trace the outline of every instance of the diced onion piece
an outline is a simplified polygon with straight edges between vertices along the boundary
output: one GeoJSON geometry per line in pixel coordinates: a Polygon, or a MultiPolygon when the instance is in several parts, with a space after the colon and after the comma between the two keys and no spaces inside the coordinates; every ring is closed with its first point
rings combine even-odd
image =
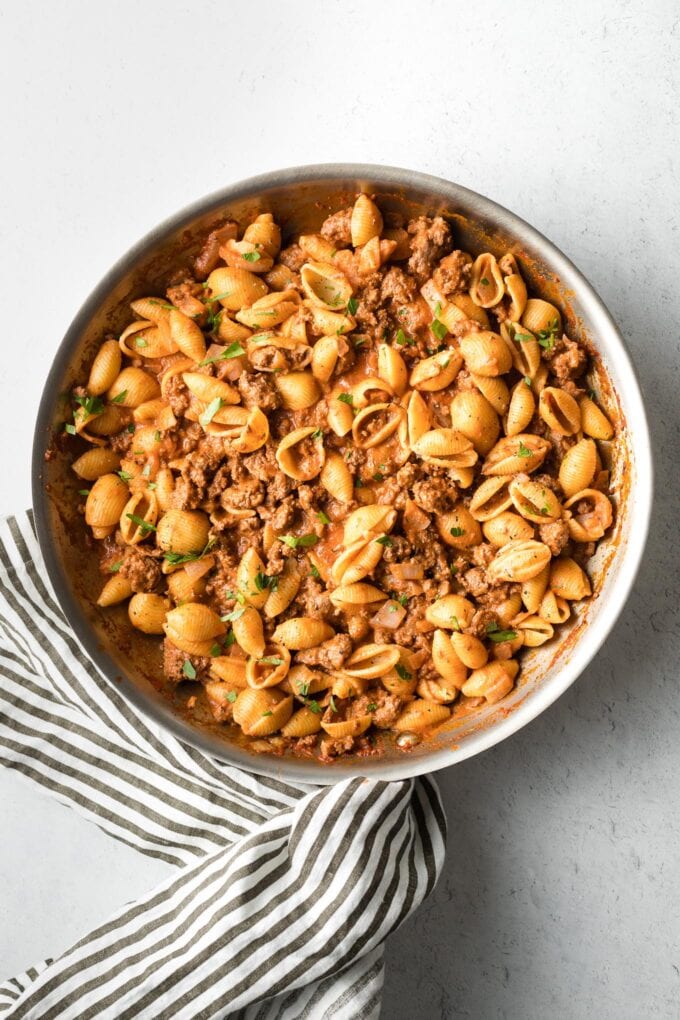
{"type": "Polygon", "coordinates": [[[372,626],[382,627],[394,630],[400,626],[406,614],[406,610],[398,601],[390,600],[382,605],[378,611],[370,621],[372,626]]]}
{"type": "Polygon", "coordinates": [[[198,579],[208,572],[214,565],[214,556],[204,556],[196,560],[188,561],[185,565],[185,570],[188,578],[193,581],[198,579]]]}
{"type": "Polygon", "coordinates": [[[421,564],[410,562],[394,563],[390,565],[390,571],[395,577],[407,580],[419,580],[424,578],[424,569],[421,564]]]}

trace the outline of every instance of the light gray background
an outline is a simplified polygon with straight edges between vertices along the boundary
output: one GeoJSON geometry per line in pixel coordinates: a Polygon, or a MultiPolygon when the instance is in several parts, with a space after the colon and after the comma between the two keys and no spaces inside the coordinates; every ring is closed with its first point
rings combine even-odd
{"type": "MultiPolygon", "coordinates": [[[[627,1018],[679,1016],[680,980],[678,903],[680,808],[678,442],[680,375],[678,370],[680,9],[672,0],[637,2],[373,2],[182,3],[175,0],[107,3],[14,1],[0,7],[2,321],[0,513],[29,504],[29,455],[33,418],[52,353],[79,304],[113,260],[156,222],[197,196],[258,171],[307,162],[363,160],[410,166],[469,185],[510,207],[552,238],[590,278],[622,327],[640,374],[654,430],[659,486],[650,542],[634,596],[599,656],[578,683],[546,714],[500,747],[439,775],[451,831],[446,872],[433,897],[389,943],[384,1017],[627,1018]]],[[[162,878],[166,869],[111,840],[13,774],[0,774],[0,973],[5,976],[65,947],[111,911],[162,878]]]]}

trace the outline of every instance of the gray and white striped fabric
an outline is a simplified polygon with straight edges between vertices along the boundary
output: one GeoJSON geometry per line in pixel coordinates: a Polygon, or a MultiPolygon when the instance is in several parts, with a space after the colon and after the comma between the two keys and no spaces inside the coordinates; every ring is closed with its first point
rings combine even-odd
{"type": "Polygon", "coordinates": [[[253,1020],[377,1017],[380,1008],[384,940],[428,895],[437,880],[444,858],[445,822],[435,783],[428,778],[394,783],[354,779],[328,787],[304,787],[256,777],[209,758],[159,730],[133,710],[87,658],[66,623],[46,578],[29,513],[0,522],[0,762],[28,777],[125,844],[177,866],[166,883],[124,907],[57,959],[43,963],[0,985],[0,1013],[3,1018],[195,1018],[236,1017],[253,1020]]]}

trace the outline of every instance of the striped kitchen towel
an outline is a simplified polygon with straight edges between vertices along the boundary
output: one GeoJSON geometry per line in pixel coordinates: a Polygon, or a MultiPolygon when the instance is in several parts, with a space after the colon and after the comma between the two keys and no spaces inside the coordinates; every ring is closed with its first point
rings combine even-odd
{"type": "Polygon", "coordinates": [[[27,776],[124,843],[176,866],[168,880],[135,902],[127,904],[62,955],[5,982],[0,988],[0,1015],[7,1018],[249,1018],[369,1018],[379,1014],[383,974],[383,942],[433,889],[444,859],[445,821],[434,780],[386,782],[354,778],[329,787],[303,786],[257,777],[200,754],[137,714],[87,658],[69,628],[47,581],[29,513],[0,522],[0,761],[27,776]]]}

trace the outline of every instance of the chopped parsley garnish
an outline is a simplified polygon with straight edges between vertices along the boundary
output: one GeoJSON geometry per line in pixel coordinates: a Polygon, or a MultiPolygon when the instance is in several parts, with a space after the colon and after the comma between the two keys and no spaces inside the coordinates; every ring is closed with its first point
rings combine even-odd
{"type": "Polygon", "coordinates": [[[388,535],[383,535],[375,540],[377,543],[387,547],[392,547],[394,544],[392,539],[388,535]]]}
{"type": "Polygon", "coordinates": [[[118,476],[124,481],[126,482],[130,480],[135,476],[123,470],[117,472],[118,476]]]}
{"type": "Polygon", "coordinates": [[[591,401],[595,401],[596,399],[596,395],[595,391],[591,389],[591,390],[588,391],[588,396],[591,401]]]}
{"type": "Polygon", "coordinates": [[[113,564],[109,568],[109,572],[113,574],[118,572],[123,564],[123,560],[120,560],[113,564]]]}
{"type": "Polygon", "coordinates": [[[233,342],[218,355],[214,357],[205,359],[199,363],[199,366],[204,366],[221,361],[230,359],[244,355],[246,352],[239,342],[233,342]]]}
{"type": "Polygon", "coordinates": [[[434,316],[437,318],[441,315],[442,307],[441,302],[438,301],[435,305],[434,312],[434,316]]]}
{"type": "Polygon", "coordinates": [[[447,334],[447,327],[439,319],[435,318],[430,324],[430,328],[433,333],[440,341],[444,339],[447,334]]]}
{"type": "Polygon", "coordinates": [[[66,423],[64,427],[65,432],[71,435],[75,435],[76,433],[76,429],[74,425],[69,423],[66,423]]]}
{"type": "Polygon", "coordinates": [[[241,605],[245,607],[246,601],[245,596],[239,591],[227,591],[224,597],[233,599],[241,605]]]}
{"type": "Polygon", "coordinates": [[[210,303],[219,301],[226,298],[230,296],[232,292],[225,292],[212,296],[206,299],[210,303]]]}
{"type": "Polygon", "coordinates": [[[333,695],[331,695],[330,698],[329,706],[331,710],[333,713],[337,713],[337,709],[333,695]]]}
{"type": "Polygon", "coordinates": [[[457,615],[451,615],[451,621],[452,627],[455,631],[460,632],[461,628],[457,615]]]}
{"type": "Polygon", "coordinates": [[[269,710],[262,713],[262,718],[269,717],[273,715],[273,711],[269,710]]]}
{"type": "Polygon", "coordinates": [[[249,252],[243,253],[243,259],[251,263],[259,261],[261,257],[260,253],[256,251],[249,252]]]}
{"type": "Polygon", "coordinates": [[[147,486],[149,490],[154,491],[157,487],[157,483],[153,482],[149,482],[147,486]]]}
{"type": "Polygon", "coordinates": [[[528,387],[531,388],[532,384],[532,379],[528,376],[524,376],[523,379],[524,384],[528,387]]]}
{"type": "Polygon", "coordinates": [[[111,403],[118,404],[123,402],[127,394],[127,389],[123,390],[111,399],[111,403]]]}
{"type": "Polygon", "coordinates": [[[220,656],[222,650],[219,644],[216,643],[211,646],[210,653],[212,657],[220,656]]]}
{"type": "Polygon", "coordinates": [[[236,639],[235,634],[233,630],[229,630],[228,634],[224,640],[224,644],[225,648],[229,648],[234,644],[236,639]]]}
{"type": "Polygon", "coordinates": [[[532,456],[530,448],[529,450],[520,440],[517,452],[518,457],[526,458],[532,456]]]}
{"type": "Polygon", "coordinates": [[[465,528],[456,527],[452,527],[450,530],[451,535],[454,537],[459,537],[463,536],[465,532],[465,528]]]}
{"type": "Polygon", "coordinates": [[[413,338],[409,337],[404,333],[403,329],[399,328],[396,334],[395,339],[396,343],[401,346],[408,345],[414,345],[415,341],[413,338]]]}
{"type": "Polygon", "coordinates": [[[142,337],[136,337],[134,343],[135,347],[142,349],[148,347],[148,343],[146,339],[142,337]]]}
{"type": "Polygon", "coordinates": [[[163,301],[159,299],[154,299],[152,298],[148,300],[150,304],[163,308],[167,310],[172,310],[176,307],[169,303],[163,301]]]}
{"type": "Polygon", "coordinates": [[[289,535],[279,536],[279,540],[283,542],[291,548],[306,547],[310,547],[316,544],[320,540],[316,534],[307,534],[300,536],[295,536],[289,535]]]}
{"type": "Polygon", "coordinates": [[[353,343],[355,348],[359,349],[365,345],[367,341],[366,337],[362,335],[358,335],[353,338],[353,343]]]}
{"type": "Polygon", "coordinates": [[[75,402],[79,404],[83,412],[87,416],[91,416],[100,415],[104,409],[104,403],[99,397],[93,396],[75,396],[75,402]]]}
{"type": "Polygon", "coordinates": [[[408,607],[409,597],[405,594],[399,594],[395,592],[390,592],[390,598],[397,602],[404,608],[408,607]]]}
{"type": "Polygon", "coordinates": [[[226,697],[228,701],[232,704],[236,702],[238,696],[236,691],[231,691],[227,692],[226,697]]]}
{"type": "Polygon", "coordinates": [[[367,711],[370,712],[374,712],[377,710],[377,706],[375,703],[371,703],[367,705],[367,711]]]}
{"type": "Polygon", "coordinates": [[[282,658],[274,656],[269,656],[267,657],[263,657],[258,660],[261,664],[278,666],[283,665],[284,660],[282,658]]]}
{"type": "Polygon", "coordinates": [[[372,477],[374,481],[378,482],[379,483],[383,481],[384,479],[384,475],[380,472],[376,472],[372,477]]]}
{"type": "Polygon", "coordinates": [[[353,405],[353,395],[350,393],[340,393],[337,398],[340,401],[349,405],[353,405]]]}
{"type": "Polygon", "coordinates": [[[404,680],[408,680],[412,679],[412,675],[401,663],[397,663],[394,668],[396,672],[400,679],[404,680]]]}
{"type": "Polygon", "coordinates": [[[222,407],[224,403],[223,399],[220,397],[215,397],[208,405],[199,417],[199,421],[203,428],[207,426],[222,407]]]}
{"type": "Polygon", "coordinates": [[[87,489],[80,489],[82,490],[77,490],[79,495],[84,496],[88,496],[91,490],[87,489]]]}
{"type": "Polygon", "coordinates": [[[254,579],[256,589],[260,592],[267,590],[271,591],[275,591],[278,589],[279,579],[279,575],[268,575],[262,572],[257,572],[254,579]]]}
{"type": "Polygon", "coordinates": [[[318,428],[313,432],[311,433],[310,438],[316,440],[323,439],[324,434],[322,428],[318,428]]]}
{"type": "Polygon", "coordinates": [[[309,681],[298,681],[296,686],[299,694],[305,697],[309,694],[309,681]]]}
{"type": "Polygon", "coordinates": [[[321,524],[326,525],[330,525],[331,521],[324,511],[320,511],[315,514],[317,518],[321,524]]]}
{"type": "Polygon", "coordinates": [[[315,578],[315,579],[319,579],[321,575],[318,569],[315,564],[310,562],[310,568],[311,576],[315,578]]]}
{"type": "Polygon", "coordinates": [[[313,699],[305,700],[305,705],[315,714],[320,714],[322,710],[320,705],[313,699]]]}
{"type": "Polygon", "coordinates": [[[358,308],[358,299],[352,297],[348,300],[346,308],[349,315],[354,315],[358,308]]]}
{"type": "Polygon", "coordinates": [[[141,529],[143,537],[144,536],[151,532],[156,532],[156,526],[134,514],[129,513],[125,515],[129,519],[141,529]]]}
{"type": "Polygon", "coordinates": [[[452,576],[454,576],[458,573],[459,569],[456,565],[452,564],[450,566],[450,572],[452,576]]]}
{"type": "Polygon", "coordinates": [[[484,277],[482,277],[479,283],[483,286],[489,286],[489,282],[488,278],[484,277]]]}
{"type": "Polygon", "coordinates": [[[549,325],[548,329],[538,331],[537,335],[539,344],[542,348],[548,351],[551,351],[555,343],[559,329],[558,319],[556,317],[549,325]]]}
{"type": "Polygon", "coordinates": [[[245,609],[243,606],[239,606],[230,613],[220,617],[222,622],[234,622],[241,618],[245,611],[245,609]]]}
{"type": "Polygon", "coordinates": [[[161,440],[161,432],[157,429],[154,433],[154,441],[156,442],[160,442],[161,440]]]}
{"type": "Polygon", "coordinates": [[[197,675],[196,670],[194,666],[190,660],[185,660],[182,669],[183,674],[189,679],[195,680],[197,675]]]}
{"type": "Polygon", "coordinates": [[[136,426],[134,423],[130,423],[127,427],[127,432],[131,434],[134,434],[136,430],[136,426]]]}
{"type": "Polygon", "coordinates": [[[532,334],[527,334],[515,332],[513,336],[513,340],[517,342],[527,342],[533,340],[534,338],[532,334]]]}
{"type": "Polygon", "coordinates": [[[518,636],[516,631],[512,630],[500,630],[497,623],[492,622],[487,625],[486,631],[487,636],[492,642],[497,643],[514,640],[518,636]]]}

